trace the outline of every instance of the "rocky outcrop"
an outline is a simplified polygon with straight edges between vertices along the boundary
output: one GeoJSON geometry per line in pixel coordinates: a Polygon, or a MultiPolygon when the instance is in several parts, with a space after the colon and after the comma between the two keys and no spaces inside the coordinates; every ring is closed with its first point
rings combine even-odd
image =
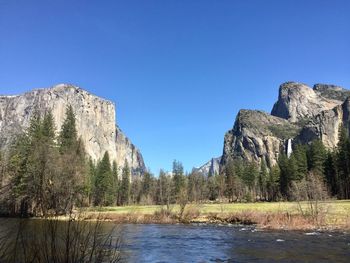
{"type": "Polygon", "coordinates": [[[145,168],[142,156],[138,149],[130,142],[116,125],[115,104],[109,101],[93,95],[82,89],[73,85],[61,84],[50,88],[44,89],[38,89],[16,96],[0,96],[0,150],[7,149],[14,137],[28,127],[30,119],[35,109],[42,114],[51,109],[58,129],[59,131],[64,119],[67,106],[72,105],[76,116],[76,124],[78,133],[85,145],[87,154],[94,160],[102,159],[104,152],[108,151],[111,159],[117,161],[118,166],[122,167],[126,160],[134,173],[137,174],[144,172],[145,168]]]}
{"type": "Polygon", "coordinates": [[[223,156],[221,164],[224,166],[229,159],[241,159],[249,161],[260,162],[261,159],[264,159],[269,167],[275,165],[280,152],[285,150],[287,140],[296,136],[300,130],[299,126],[279,117],[273,116],[261,111],[247,110],[241,110],[238,114],[233,128],[225,134],[223,156]]]}
{"type": "Polygon", "coordinates": [[[220,169],[221,155],[220,157],[214,158],[213,158],[209,161],[200,167],[198,168],[194,168],[194,172],[197,172],[202,174],[205,176],[219,174],[220,169]]]}
{"type": "Polygon", "coordinates": [[[350,91],[336,85],[317,84],[312,88],[308,87],[307,85],[295,82],[286,82],[280,86],[278,101],[274,104],[271,115],[260,111],[241,110],[236,119],[233,129],[229,130],[225,136],[223,153],[221,165],[225,165],[229,159],[242,159],[259,163],[263,158],[269,167],[273,166],[277,161],[279,154],[287,151],[286,147],[289,139],[289,144],[295,145],[299,143],[306,144],[316,139],[321,139],[326,147],[330,148],[334,148],[338,141],[338,135],[339,127],[342,125],[348,129],[350,134],[350,101],[348,98],[350,95],[350,91]]]}
{"type": "Polygon", "coordinates": [[[279,94],[278,101],[275,103],[271,112],[271,115],[283,118],[288,120],[292,122],[296,122],[316,115],[325,110],[329,110],[342,103],[344,100],[337,100],[335,96],[322,96],[327,93],[322,91],[326,85],[321,85],[319,84],[313,89],[304,84],[295,82],[286,82],[280,86],[279,90],[279,94]]]}
{"type": "Polygon", "coordinates": [[[316,139],[321,139],[323,143],[327,148],[332,149],[337,145],[339,137],[339,128],[342,126],[350,131],[349,127],[350,121],[350,101],[348,97],[342,104],[337,106],[332,109],[324,111],[313,117],[309,119],[307,123],[303,127],[299,135],[295,138],[295,143],[305,144],[310,142],[316,139]]]}

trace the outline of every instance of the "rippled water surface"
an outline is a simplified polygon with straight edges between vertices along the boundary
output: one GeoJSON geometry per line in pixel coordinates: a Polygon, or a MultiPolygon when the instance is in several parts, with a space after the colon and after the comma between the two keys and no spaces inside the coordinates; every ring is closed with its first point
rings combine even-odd
{"type": "Polygon", "coordinates": [[[126,262],[282,262],[350,262],[350,235],[346,233],[332,233],[277,231],[258,231],[253,228],[221,226],[167,225],[125,225],[122,227],[124,235],[124,244],[123,249],[126,262]]]}
{"type": "MultiPolygon", "coordinates": [[[[253,227],[208,225],[159,225],[155,224],[139,225],[126,224],[118,227],[114,234],[122,236],[122,258],[123,262],[220,262],[350,262],[350,234],[342,232],[309,232],[287,231],[264,231],[258,230],[253,227]]],[[[104,231],[108,232],[114,227],[112,223],[104,222],[103,227],[104,231]]],[[[9,226],[0,220],[0,234],[9,226]]],[[[40,220],[30,221],[30,226],[35,230],[40,220]]]]}

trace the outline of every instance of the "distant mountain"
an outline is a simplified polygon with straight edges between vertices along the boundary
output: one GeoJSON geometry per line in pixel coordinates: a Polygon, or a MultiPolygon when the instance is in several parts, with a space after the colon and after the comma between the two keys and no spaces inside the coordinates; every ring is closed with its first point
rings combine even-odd
{"type": "Polygon", "coordinates": [[[213,175],[218,174],[220,169],[220,165],[221,157],[216,157],[218,158],[213,158],[209,161],[200,167],[198,168],[194,168],[193,170],[197,172],[201,173],[206,176],[210,175],[209,174],[213,175]]]}
{"type": "Polygon", "coordinates": [[[120,168],[124,166],[125,161],[127,161],[133,174],[138,175],[143,173],[146,169],[141,153],[124,134],[116,124],[115,104],[109,101],[96,96],[76,86],[65,84],[60,84],[50,88],[33,90],[20,95],[12,96],[0,96],[0,150],[6,150],[15,136],[23,131],[29,126],[29,122],[35,108],[43,114],[48,110],[52,111],[57,127],[59,131],[64,119],[67,105],[72,106],[76,116],[76,122],[78,134],[84,143],[87,154],[94,160],[98,160],[102,158],[105,151],[109,151],[108,152],[112,161],[116,161],[120,168]]]}

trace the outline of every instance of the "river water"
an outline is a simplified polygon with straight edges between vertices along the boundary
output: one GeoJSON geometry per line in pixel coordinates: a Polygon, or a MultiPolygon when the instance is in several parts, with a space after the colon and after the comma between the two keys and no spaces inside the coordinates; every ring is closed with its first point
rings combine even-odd
{"type": "MultiPolygon", "coordinates": [[[[312,232],[259,230],[253,227],[218,225],[166,225],[150,224],[146,225],[124,224],[119,226],[114,234],[122,236],[122,261],[139,263],[146,262],[350,262],[350,234],[342,232],[312,232]]],[[[105,221],[104,226],[107,232],[114,225],[105,221]]],[[[0,224],[0,233],[4,228],[5,224],[0,224]]]]}
{"type": "Polygon", "coordinates": [[[284,231],[261,231],[251,227],[200,225],[124,225],[122,228],[124,239],[123,251],[124,251],[125,262],[350,262],[350,235],[346,233],[331,233],[284,231]]]}

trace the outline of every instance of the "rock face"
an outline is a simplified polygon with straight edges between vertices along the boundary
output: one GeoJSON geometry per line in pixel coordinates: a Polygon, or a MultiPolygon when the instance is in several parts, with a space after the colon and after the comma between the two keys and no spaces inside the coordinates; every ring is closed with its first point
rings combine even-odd
{"type": "Polygon", "coordinates": [[[63,123],[65,112],[68,105],[72,106],[76,116],[76,123],[78,134],[84,142],[87,154],[95,161],[101,159],[105,151],[109,153],[111,160],[116,160],[118,166],[122,167],[126,159],[134,174],[142,174],[145,169],[145,167],[141,153],[129,140],[116,125],[115,105],[111,102],[93,95],[76,86],[64,84],[60,84],[51,88],[34,90],[17,96],[0,96],[0,150],[6,150],[15,136],[20,133],[29,126],[29,122],[35,108],[42,114],[49,110],[52,111],[58,131],[63,123]]]}
{"type": "Polygon", "coordinates": [[[278,100],[274,105],[272,110],[271,115],[286,119],[292,122],[296,122],[300,120],[314,116],[318,114],[322,111],[331,109],[336,106],[342,103],[342,100],[336,100],[335,98],[322,96],[322,91],[317,89],[321,86],[316,86],[312,89],[304,84],[293,82],[288,82],[281,85],[279,91],[279,96],[278,100]]]}
{"type": "Polygon", "coordinates": [[[286,153],[288,140],[294,145],[298,143],[306,144],[316,139],[321,139],[327,148],[331,148],[335,147],[338,141],[338,135],[339,127],[342,125],[350,131],[350,101],[348,98],[350,91],[335,85],[317,84],[312,88],[304,84],[293,82],[286,82],[280,86],[278,101],[274,104],[271,115],[260,111],[241,110],[236,119],[233,129],[229,130],[225,136],[223,153],[221,165],[225,165],[229,159],[241,159],[259,163],[263,158],[268,166],[271,167],[277,163],[278,156],[282,152],[286,153]]]}
{"type": "Polygon", "coordinates": [[[265,160],[267,165],[270,167],[276,164],[279,153],[285,149],[287,139],[295,137],[298,134],[300,127],[284,119],[270,115],[261,111],[245,110],[241,110],[238,114],[233,128],[225,134],[222,164],[224,164],[230,159],[235,159],[237,158],[249,161],[260,162],[261,158],[265,160]]]}
{"type": "Polygon", "coordinates": [[[205,176],[218,174],[220,170],[221,155],[220,157],[214,158],[213,158],[209,161],[200,167],[198,168],[194,168],[194,171],[202,174],[205,176]]]}

